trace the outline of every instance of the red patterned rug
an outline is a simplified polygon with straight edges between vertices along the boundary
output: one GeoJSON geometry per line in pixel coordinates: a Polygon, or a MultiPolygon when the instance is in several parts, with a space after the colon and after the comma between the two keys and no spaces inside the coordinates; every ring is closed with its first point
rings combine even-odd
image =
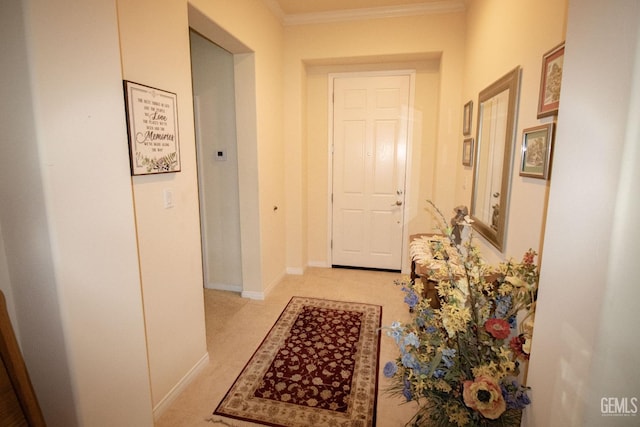
{"type": "Polygon", "coordinates": [[[375,422],[381,314],[381,306],[359,303],[333,301],[311,298],[293,297],[260,346],[215,411],[217,415],[274,426],[294,427],[321,426],[374,426],[375,422]]]}

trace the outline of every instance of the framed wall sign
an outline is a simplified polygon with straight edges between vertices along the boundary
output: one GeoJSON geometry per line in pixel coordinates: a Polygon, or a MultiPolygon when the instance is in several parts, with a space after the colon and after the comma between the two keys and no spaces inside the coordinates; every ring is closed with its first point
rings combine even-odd
{"type": "Polygon", "coordinates": [[[543,55],[539,100],[537,118],[540,118],[553,115],[557,115],[559,106],[564,55],[565,47],[563,42],[543,55]]]}
{"type": "Polygon", "coordinates": [[[180,171],[180,160],[177,103],[177,94],[125,80],[124,85],[127,126],[130,153],[131,175],[140,175],[176,172],[180,171]]]}
{"type": "Polygon", "coordinates": [[[543,179],[549,179],[550,163],[554,129],[554,123],[528,128],[523,131],[521,162],[519,175],[522,176],[543,179]]]}
{"type": "Polygon", "coordinates": [[[474,138],[466,138],[463,142],[463,152],[462,161],[463,165],[469,167],[473,165],[474,143],[474,138]]]}

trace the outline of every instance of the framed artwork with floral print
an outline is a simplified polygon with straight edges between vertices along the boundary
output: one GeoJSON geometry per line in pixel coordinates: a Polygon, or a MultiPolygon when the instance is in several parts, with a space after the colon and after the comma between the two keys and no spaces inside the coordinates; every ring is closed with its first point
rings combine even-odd
{"type": "Polygon", "coordinates": [[[466,138],[463,142],[463,149],[462,162],[464,166],[471,167],[473,164],[473,160],[474,138],[466,138]]]}
{"type": "Polygon", "coordinates": [[[471,133],[472,116],[473,110],[473,101],[469,101],[464,105],[463,114],[463,136],[469,136],[471,133]]]}
{"type": "Polygon", "coordinates": [[[543,179],[548,179],[550,171],[550,165],[554,128],[554,123],[528,128],[523,131],[523,137],[521,153],[521,162],[519,176],[543,179]]]}
{"type": "Polygon", "coordinates": [[[564,56],[565,47],[563,42],[543,55],[541,78],[537,118],[540,118],[553,115],[557,115],[559,107],[564,56]]]}

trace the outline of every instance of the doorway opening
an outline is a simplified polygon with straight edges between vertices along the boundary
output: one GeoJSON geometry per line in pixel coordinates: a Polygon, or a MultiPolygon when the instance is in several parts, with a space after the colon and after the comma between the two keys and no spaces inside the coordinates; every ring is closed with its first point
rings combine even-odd
{"type": "Polygon", "coordinates": [[[242,292],[242,273],[238,171],[238,156],[236,127],[234,62],[233,55],[191,29],[190,36],[195,127],[202,242],[204,282],[205,288],[242,292]]]}
{"type": "MultiPolygon", "coordinates": [[[[201,178],[206,170],[201,171],[200,164],[213,169],[226,170],[227,177],[213,180],[218,189],[212,203],[207,203],[202,191],[199,195],[201,205],[205,205],[202,233],[203,268],[205,279],[204,285],[215,289],[239,291],[243,297],[258,299],[262,297],[261,247],[255,245],[255,236],[259,235],[260,226],[259,209],[259,179],[258,172],[256,98],[255,76],[256,72],[255,56],[251,49],[216,24],[189,3],[188,8],[190,30],[201,38],[200,43],[208,50],[214,51],[218,62],[224,65],[218,70],[211,73],[203,72],[204,89],[199,87],[194,96],[195,127],[198,141],[197,145],[199,190],[208,184],[201,178]],[[219,93],[209,94],[218,71],[226,76],[229,87],[216,86],[219,93]],[[220,260],[214,260],[213,265],[218,265],[218,270],[211,274],[207,259],[212,252],[222,254],[220,260]],[[218,231],[210,238],[205,234],[205,226],[218,231]],[[215,223],[223,220],[210,213],[218,211],[225,215],[223,224],[215,223]],[[209,151],[200,150],[201,141],[209,145],[209,151]],[[219,266],[228,259],[232,265],[219,266]],[[215,275],[219,272],[225,273],[221,279],[215,275]],[[222,185],[225,178],[227,183],[222,185]]],[[[206,64],[205,69],[215,69],[219,65],[206,64]]],[[[212,59],[206,54],[202,62],[206,63],[212,59]]],[[[192,67],[192,73],[197,74],[196,67],[192,67]]],[[[198,57],[192,53],[192,61],[198,57]]],[[[194,90],[196,84],[194,75],[194,90]]]]}

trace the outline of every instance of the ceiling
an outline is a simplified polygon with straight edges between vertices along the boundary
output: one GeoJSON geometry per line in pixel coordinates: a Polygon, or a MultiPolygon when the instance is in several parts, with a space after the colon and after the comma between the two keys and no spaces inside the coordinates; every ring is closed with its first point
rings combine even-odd
{"type": "Polygon", "coordinates": [[[286,24],[291,24],[354,19],[372,17],[392,16],[442,12],[463,10],[467,0],[265,0],[269,7],[286,24]]]}
{"type": "Polygon", "coordinates": [[[302,14],[325,12],[332,12],[344,10],[365,9],[381,7],[395,7],[420,4],[425,3],[439,3],[443,0],[276,0],[280,8],[285,15],[302,14]]]}

